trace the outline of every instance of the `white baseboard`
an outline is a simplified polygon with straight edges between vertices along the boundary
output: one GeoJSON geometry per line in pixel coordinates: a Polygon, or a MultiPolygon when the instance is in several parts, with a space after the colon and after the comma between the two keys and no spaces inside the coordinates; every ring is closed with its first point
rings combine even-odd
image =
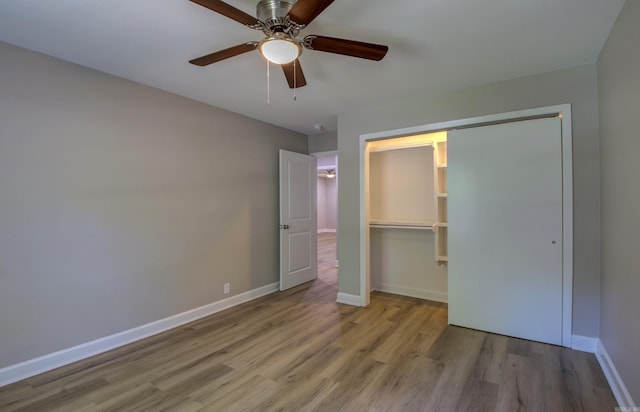
{"type": "Polygon", "coordinates": [[[318,233],[336,233],[336,229],[318,229],[318,233]]]}
{"type": "Polygon", "coordinates": [[[209,304],[175,315],[112,335],[26,361],[0,369],[0,387],[10,384],[65,365],[114,349],[199,319],[279,290],[279,281],[253,290],[249,291],[209,304]]]}
{"type": "Polygon", "coordinates": [[[598,338],[589,337],[578,335],[572,335],[571,340],[571,347],[572,349],[590,353],[597,353],[598,349],[598,338]]]}
{"type": "Polygon", "coordinates": [[[372,287],[377,291],[412,297],[428,300],[447,303],[448,301],[448,294],[444,292],[435,291],[411,288],[392,285],[384,283],[377,283],[372,287]]]}
{"type": "Polygon", "coordinates": [[[637,407],[617,370],[614,364],[601,341],[599,339],[598,342],[596,356],[614,395],[619,407],[631,408],[635,408],[637,407]]]}
{"type": "Polygon", "coordinates": [[[362,301],[362,298],[358,295],[354,295],[338,292],[336,302],[353,306],[365,306],[362,301]]]}

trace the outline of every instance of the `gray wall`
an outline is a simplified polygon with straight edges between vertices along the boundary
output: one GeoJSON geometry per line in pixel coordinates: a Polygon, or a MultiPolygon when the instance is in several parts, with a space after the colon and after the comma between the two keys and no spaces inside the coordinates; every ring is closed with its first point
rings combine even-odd
{"type": "Polygon", "coordinates": [[[18,48],[0,42],[0,368],[147,323],[278,281],[278,149],[307,152],[306,136],[121,79],[18,48]],[[223,295],[223,282],[231,282],[232,295],[223,295]]]}
{"type": "Polygon", "coordinates": [[[640,402],[640,291],[640,257],[638,253],[638,235],[640,231],[640,185],[638,181],[640,174],[640,136],[637,123],[640,116],[640,1],[627,1],[598,60],[598,74],[601,144],[601,174],[602,194],[601,203],[602,269],[601,324],[600,338],[636,403],[640,402]]]}
{"type": "Polygon", "coordinates": [[[317,153],[331,151],[335,151],[338,149],[337,142],[337,132],[326,132],[328,133],[317,134],[308,136],[308,145],[309,153],[317,153]]]}
{"type": "Polygon", "coordinates": [[[598,337],[600,287],[599,260],[599,170],[597,76],[595,65],[587,65],[574,68],[470,88],[442,95],[422,96],[409,100],[378,105],[338,115],[338,147],[340,163],[339,198],[338,251],[340,258],[340,271],[339,288],[341,293],[359,295],[359,201],[357,197],[359,180],[359,136],[364,133],[374,132],[531,108],[567,103],[571,103],[573,112],[574,199],[574,279],[573,334],[594,337],[598,337]]]}

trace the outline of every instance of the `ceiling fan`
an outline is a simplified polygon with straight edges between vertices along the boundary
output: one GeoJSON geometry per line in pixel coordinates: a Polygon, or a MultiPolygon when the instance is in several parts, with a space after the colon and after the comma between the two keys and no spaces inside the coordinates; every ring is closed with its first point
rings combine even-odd
{"type": "Polygon", "coordinates": [[[195,65],[204,66],[257,49],[268,61],[281,65],[290,88],[306,86],[306,80],[298,59],[303,48],[379,61],[385,56],[388,50],[387,46],[316,35],[307,35],[301,41],[295,37],[335,0],[260,0],[257,6],[257,18],[252,16],[220,0],[190,0],[193,2],[234,20],[250,28],[262,31],[267,36],[260,41],[251,41],[203,56],[189,61],[195,65]]]}
{"type": "Polygon", "coordinates": [[[322,177],[330,179],[334,178],[336,175],[336,170],[334,169],[327,169],[323,170],[318,170],[317,173],[317,177],[322,177]]]}

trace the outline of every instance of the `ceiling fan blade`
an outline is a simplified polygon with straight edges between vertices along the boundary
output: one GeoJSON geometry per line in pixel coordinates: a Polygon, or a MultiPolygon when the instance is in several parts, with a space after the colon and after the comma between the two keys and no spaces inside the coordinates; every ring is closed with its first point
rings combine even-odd
{"type": "Polygon", "coordinates": [[[291,9],[288,14],[291,20],[300,25],[307,25],[312,21],[330,5],[335,0],[298,0],[291,9]]]}
{"type": "Polygon", "coordinates": [[[193,2],[225,16],[234,20],[244,25],[251,26],[259,23],[256,18],[224,2],[220,0],[190,0],[193,2]]]}
{"type": "Polygon", "coordinates": [[[382,60],[385,56],[388,50],[388,46],[374,44],[336,38],[321,36],[309,35],[304,38],[303,45],[309,49],[344,55],[366,59],[378,61],[382,60]]]}
{"type": "Polygon", "coordinates": [[[282,68],[290,88],[299,88],[305,86],[307,83],[302,69],[299,60],[295,60],[295,69],[293,62],[287,64],[283,64],[282,68]],[[295,74],[295,80],[294,77],[294,72],[295,74]]]}
{"type": "Polygon", "coordinates": [[[206,66],[216,62],[236,56],[256,49],[258,44],[257,42],[249,42],[239,45],[235,46],[222,50],[197,58],[189,61],[189,63],[199,66],[206,66]]]}

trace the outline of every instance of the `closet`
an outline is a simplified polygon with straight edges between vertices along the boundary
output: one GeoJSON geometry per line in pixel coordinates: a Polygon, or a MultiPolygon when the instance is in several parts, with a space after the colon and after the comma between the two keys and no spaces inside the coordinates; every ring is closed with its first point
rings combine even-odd
{"type": "Polygon", "coordinates": [[[439,301],[447,301],[447,217],[446,132],[437,133],[372,142],[368,147],[369,159],[369,214],[371,279],[372,289],[387,292],[439,301]]]}
{"type": "Polygon", "coordinates": [[[569,346],[571,341],[573,256],[571,130],[570,105],[561,105],[437,124],[444,132],[396,138],[418,128],[362,135],[364,189],[361,193],[364,215],[362,261],[367,263],[362,272],[365,301],[370,289],[449,303],[449,324],[532,340],[569,346]]]}

